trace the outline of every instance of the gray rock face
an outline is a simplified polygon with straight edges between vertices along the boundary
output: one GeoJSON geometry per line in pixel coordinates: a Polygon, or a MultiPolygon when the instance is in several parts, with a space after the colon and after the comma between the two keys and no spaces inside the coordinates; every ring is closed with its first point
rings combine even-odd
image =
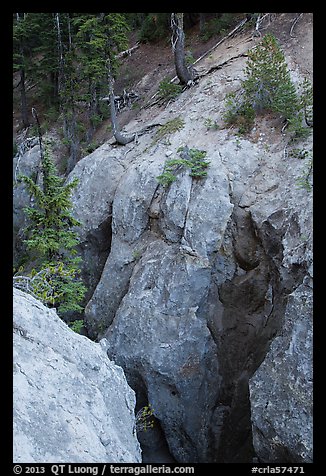
{"type": "Polygon", "coordinates": [[[209,288],[210,278],[210,270],[206,260],[183,253],[174,246],[169,246],[160,240],[156,240],[151,244],[135,267],[130,281],[128,293],[125,297],[106,336],[108,340],[108,354],[126,370],[131,384],[140,391],[147,392],[148,398],[155,411],[155,415],[160,421],[171,450],[177,461],[184,462],[191,460],[198,461],[207,461],[207,452],[211,449],[208,443],[210,437],[208,429],[213,412],[219,380],[215,345],[206,323],[198,311],[199,304],[204,301],[209,288]],[[194,401],[198,411],[194,411],[194,401]],[[144,382],[143,389],[139,382],[144,382]]]}
{"type": "MultiPolygon", "coordinates": [[[[128,380],[140,399],[151,403],[174,458],[180,462],[244,462],[260,452],[247,436],[253,431],[251,417],[259,407],[251,408],[248,381],[264,359],[273,337],[281,332],[289,295],[309,276],[312,257],[310,240],[311,216],[311,194],[293,185],[303,165],[298,161],[286,164],[281,150],[269,151],[247,140],[230,141],[223,130],[205,144],[197,142],[194,146],[206,151],[210,165],[207,178],[196,181],[183,169],[167,190],[158,185],[156,178],[162,170],[166,151],[158,145],[154,157],[147,153],[136,159],[123,175],[114,195],[112,210],[112,246],[100,280],[85,311],[88,330],[93,337],[104,334],[108,341],[108,355],[125,369],[128,380]],[[306,207],[298,207],[302,200],[306,200],[306,207]],[[218,152],[214,140],[219,144],[218,152]]],[[[186,136],[187,130],[170,138],[177,144],[186,136]]]]}
{"type": "Polygon", "coordinates": [[[147,158],[146,167],[142,167],[145,158],[135,160],[121,179],[115,192],[112,208],[112,243],[110,253],[105,265],[99,282],[90,301],[88,302],[85,313],[85,318],[90,336],[95,337],[97,333],[105,331],[110,324],[123,296],[127,292],[129,280],[134,266],[151,239],[148,237],[149,219],[148,210],[158,185],[156,177],[160,172],[161,161],[147,158]]]}
{"type": "Polygon", "coordinates": [[[78,162],[68,177],[67,182],[78,179],[78,184],[72,193],[73,214],[82,223],[78,230],[80,241],[79,252],[83,260],[82,265],[82,275],[88,290],[86,298],[90,298],[101,275],[107,256],[110,251],[111,241],[112,204],[117,185],[128,163],[122,151],[113,151],[105,144],[78,162]]]}
{"type": "MultiPolygon", "coordinates": [[[[191,90],[184,93],[169,114],[186,112],[184,127],[169,137],[169,158],[183,145],[206,151],[210,164],[207,177],[196,181],[185,168],[178,171],[176,180],[167,189],[158,184],[157,176],[162,173],[167,154],[165,143],[152,144],[144,136],[136,146],[130,146],[126,153],[133,159],[122,176],[114,194],[112,208],[112,239],[111,250],[96,288],[85,310],[85,318],[90,336],[108,338],[108,356],[124,368],[129,383],[136,392],[138,401],[150,402],[172,456],[179,462],[250,462],[254,454],[267,461],[275,457],[257,445],[256,422],[264,421],[260,405],[252,405],[248,382],[263,361],[275,336],[283,335],[286,312],[294,316],[299,310],[296,303],[289,307],[291,296],[311,274],[311,193],[295,185],[305,166],[299,159],[285,162],[283,136],[275,131],[273,147],[247,139],[234,138],[224,129],[208,133],[200,122],[203,112],[212,111],[212,95],[219,96],[224,90],[223,83],[216,82],[212,88],[208,79],[201,79],[201,99],[195,102],[191,90]]],[[[260,379],[267,386],[270,376],[262,371],[260,379]]],[[[296,399],[297,412],[304,411],[304,403],[296,399]]],[[[172,118],[161,113],[160,122],[172,118]]],[[[297,461],[295,453],[289,449],[293,462],[297,461]]],[[[301,147],[312,148],[308,139],[301,147]]]]}
{"type": "Polygon", "coordinates": [[[111,251],[96,289],[85,311],[88,330],[94,336],[112,324],[105,336],[109,341],[108,355],[125,369],[130,384],[140,394],[145,394],[155,409],[155,416],[160,422],[173,456],[180,462],[197,461],[205,462],[210,458],[209,454],[214,452],[215,444],[210,434],[210,423],[215,417],[215,407],[220,380],[215,344],[202,311],[203,304],[208,295],[211,279],[210,260],[219,247],[233,208],[229,198],[228,182],[218,154],[213,155],[212,173],[206,180],[194,182],[189,175],[189,171],[183,171],[170,189],[165,190],[157,183],[157,178],[163,167],[165,156],[162,149],[153,158],[147,154],[132,165],[120,181],[113,201],[112,242],[111,251]],[[197,411],[192,407],[195,400],[197,411]],[[216,198],[213,202],[212,193],[216,198]]]}
{"type": "Polygon", "coordinates": [[[111,362],[107,357],[102,344],[97,344],[75,333],[57,316],[56,312],[45,307],[38,301],[26,293],[14,289],[14,462],[88,463],[92,462],[135,463],[141,461],[140,447],[134,431],[135,420],[134,415],[135,395],[126,382],[123,370],[111,362]]]}
{"type": "Polygon", "coordinates": [[[78,179],[78,186],[73,190],[72,197],[75,217],[82,222],[79,232],[81,241],[85,241],[90,231],[95,230],[105,221],[112,212],[112,205],[113,199],[117,185],[129,161],[124,159],[121,151],[114,151],[106,144],[105,144],[78,162],[68,177],[67,182],[78,179]]]}
{"type": "Polygon", "coordinates": [[[311,284],[308,279],[289,296],[282,334],[274,339],[270,349],[264,361],[250,381],[250,397],[252,409],[253,437],[253,442],[256,453],[262,462],[282,463],[291,462],[312,462],[312,406],[313,402],[312,375],[312,319],[311,284]]]}
{"type": "Polygon", "coordinates": [[[31,205],[30,200],[30,196],[26,189],[26,185],[19,181],[19,175],[26,175],[30,177],[36,177],[40,160],[40,151],[37,139],[37,137],[22,144],[20,152],[13,158],[13,175],[14,179],[13,196],[13,247],[14,261],[16,261],[23,247],[22,240],[22,235],[23,229],[26,225],[26,217],[23,208],[31,205]]]}

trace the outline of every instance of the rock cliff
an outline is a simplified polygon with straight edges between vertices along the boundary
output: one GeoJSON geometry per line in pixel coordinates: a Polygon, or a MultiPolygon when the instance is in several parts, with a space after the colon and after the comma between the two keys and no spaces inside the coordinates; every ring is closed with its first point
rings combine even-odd
{"type": "Polygon", "coordinates": [[[135,399],[134,393],[127,383],[122,369],[108,359],[101,344],[93,343],[89,339],[74,332],[58,317],[55,311],[47,308],[31,296],[14,288],[14,407],[13,411],[14,425],[14,462],[35,463],[49,462],[58,463],[76,463],[105,462],[136,463],[141,461],[141,453],[138,441],[135,435],[135,419],[134,415],[135,399]]]}
{"type": "MultiPolygon", "coordinates": [[[[246,463],[255,457],[264,462],[312,462],[311,355],[312,271],[312,192],[298,183],[306,172],[309,160],[306,155],[290,154],[289,133],[283,131],[280,118],[265,116],[259,118],[250,134],[244,137],[226,128],[222,118],[226,93],[239,89],[248,51],[260,40],[248,31],[226,41],[200,63],[201,80],[164,108],[156,107],[141,110],[136,119],[125,127],[126,134],[145,128],[154,122],[161,125],[121,148],[111,140],[80,161],[67,179],[79,178],[73,198],[75,216],[84,224],[80,231],[85,280],[91,288],[85,311],[85,321],[89,337],[98,341],[104,337],[108,357],[124,369],[129,385],[136,391],[137,409],[149,402],[155,411],[156,430],[177,462],[246,463]],[[205,151],[209,164],[207,178],[192,178],[188,169],[181,167],[171,187],[163,187],[157,180],[167,160],[178,157],[180,147],[205,151]],[[304,418],[304,429],[299,423],[304,418]]],[[[294,18],[289,14],[280,14],[270,27],[279,39],[295,82],[312,75],[312,30],[310,13],[305,16],[305,22],[298,23],[296,36],[288,35],[294,18]]],[[[312,139],[296,144],[297,150],[312,152],[312,139]]]]}
{"type": "Polygon", "coordinates": [[[313,397],[312,393],[312,355],[311,282],[309,277],[289,295],[282,334],[275,338],[265,359],[250,381],[250,397],[253,427],[253,439],[255,448],[262,461],[275,462],[312,462],[312,450],[313,446],[311,418],[313,397]]]}

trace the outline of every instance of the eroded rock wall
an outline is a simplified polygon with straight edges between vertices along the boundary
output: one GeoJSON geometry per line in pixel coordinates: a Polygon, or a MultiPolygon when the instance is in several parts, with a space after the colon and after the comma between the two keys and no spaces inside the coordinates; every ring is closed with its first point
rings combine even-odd
{"type": "Polygon", "coordinates": [[[312,411],[313,401],[312,374],[312,312],[311,279],[307,276],[301,285],[296,288],[288,297],[284,324],[281,335],[276,336],[263,362],[250,381],[250,397],[253,428],[253,443],[257,454],[262,462],[284,463],[299,462],[313,462],[313,440],[312,411]]]}
{"type": "MultiPolygon", "coordinates": [[[[311,261],[311,194],[294,184],[301,167],[300,161],[284,162],[283,151],[278,143],[272,151],[245,139],[230,140],[224,130],[194,143],[206,151],[210,164],[208,176],[203,180],[192,179],[187,170],[181,171],[174,183],[166,189],[159,185],[156,178],[162,170],[166,158],[164,146],[157,145],[154,157],[146,152],[135,159],[121,179],[114,196],[112,210],[112,247],[100,280],[85,312],[89,332],[93,337],[105,335],[108,340],[108,355],[125,369],[130,385],[152,404],[174,458],[180,462],[248,462],[260,451],[252,438],[251,405],[248,382],[263,360],[274,337],[282,332],[288,297],[302,282],[308,272],[311,261]],[[306,207],[298,206],[304,199],[306,207]]],[[[181,132],[170,138],[169,150],[191,137],[188,123],[181,132]]]]}
{"type": "MultiPolygon", "coordinates": [[[[131,162],[117,186],[112,205],[112,241],[111,250],[99,282],[84,312],[91,337],[105,335],[108,341],[108,355],[125,369],[129,382],[136,392],[151,403],[173,457],[180,462],[250,462],[254,455],[270,460],[257,436],[258,426],[263,420],[258,403],[252,407],[249,380],[263,361],[274,338],[283,332],[289,298],[309,273],[311,261],[311,193],[295,184],[306,164],[294,157],[284,157],[288,139],[276,129],[268,130],[265,121],[251,139],[236,138],[226,130],[206,130],[203,119],[211,114],[220,115],[218,100],[226,89],[223,79],[242,72],[244,59],[240,54],[222,71],[202,79],[199,85],[183,94],[169,109],[158,116],[163,123],[181,115],[185,125],[178,131],[159,141],[145,137],[129,149],[131,162]],[[178,148],[186,146],[207,152],[206,159],[210,161],[207,177],[201,180],[192,179],[188,170],[181,169],[171,187],[165,188],[158,184],[157,177],[162,171],[167,158],[176,157],[178,148]]],[[[269,382],[262,370],[258,375],[264,381],[269,382]]],[[[310,148],[310,140],[300,146],[310,148]]]]}

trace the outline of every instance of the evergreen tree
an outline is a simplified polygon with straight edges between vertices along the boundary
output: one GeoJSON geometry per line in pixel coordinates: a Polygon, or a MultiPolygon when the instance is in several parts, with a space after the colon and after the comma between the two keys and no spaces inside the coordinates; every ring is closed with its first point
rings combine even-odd
{"type": "Polygon", "coordinates": [[[49,13],[15,13],[13,20],[13,71],[19,73],[19,81],[17,87],[20,91],[21,119],[22,127],[25,128],[30,125],[30,117],[28,113],[28,91],[33,90],[33,96],[39,100],[47,107],[53,107],[58,108],[58,76],[57,57],[55,35],[55,31],[53,27],[53,14],[49,13]]]}
{"type": "Polygon", "coordinates": [[[26,13],[17,13],[14,14],[13,23],[13,71],[19,73],[19,80],[18,85],[20,93],[20,108],[22,125],[24,129],[29,126],[30,122],[28,114],[26,91],[26,81],[32,71],[31,60],[31,50],[37,36],[37,31],[38,27],[32,22],[30,22],[30,16],[26,13]]]}
{"type": "Polygon", "coordinates": [[[246,77],[242,82],[242,88],[238,94],[232,93],[228,95],[226,103],[227,108],[224,117],[227,123],[239,125],[239,132],[244,133],[249,131],[253,125],[256,113],[270,112],[278,114],[289,127],[294,139],[305,137],[309,131],[302,125],[307,112],[311,107],[312,100],[311,90],[306,84],[301,99],[297,92],[294,84],[291,79],[290,72],[287,66],[284,55],[274,35],[266,34],[259,44],[248,52],[248,61],[244,72],[246,77]]]}
{"type": "Polygon", "coordinates": [[[68,171],[72,170],[80,155],[80,148],[82,140],[90,141],[99,123],[109,115],[109,110],[99,99],[107,93],[107,75],[106,60],[109,59],[113,80],[118,70],[117,53],[128,47],[127,33],[129,28],[125,15],[121,13],[16,13],[13,18],[14,34],[14,71],[19,72],[18,85],[21,95],[21,110],[24,128],[29,124],[26,83],[33,92],[33,96],[45,106],[61,114],[65,143],[69,146],[68,171]],[[78,120],[89,119],[85,137],[82,136],[86,128],[79,128],[78,120]],[[87,114],[85,118],[85,102],[87,114]]]}
{"type": "Polygon", "coordinates": [[[275,37],[271,34],[266,34],[258,46],[248,52],[248,61],[245,70],[245,74],[246,78],[243,84],[247,102],[252,104],[252,106],[256,111],[263,110],[270,110],[274,112],[279,113],[286,119],[290,119],[295,115],[299,108],[298,98],[295,87],[291,79],[284,55],[275,37]]]}
{"type": "Polygon", "coordinates": [[[30,261],[34,267],[28,275],[29,291],[46,304],[57,309],[60,314],[69,311],[82,311],[80,304],[84,296],[86,289],[79,277],[80,271],[79,267],[81,260],[77,255],[76,247],[79,241],[77,233],[72,228],[82,224],[72,216],[71,211],[72,205],[70,199],[71,193],[77,184],[77,179],[65,185],[64,180],[56,174],[55,166],[50,156],[49,149],[43,147],[42,139],[39,134],[41,154],[41,170],[42,174],[40,184],[26,176],[20,176],[21,180],[25,183],[34,201],[33,205],[24,209],[29,220],[29,224],[26,229],[26,240],[27,250],[31,252],[30,261]]]}
{"type": "MultiPolygon", "coordinates": [[[[90,128],[88,136],[88,141],[98,122],[103,116],[104,111],[101,107],[100,97],[104,95],[108,89],[113,93],[113,83],[118,70],[118,62],[116,58],[116,53],[128,47],[127,31],[129,31],[129,26],[124,15],[119,13],[100,13],[96,14],[86,14],[76,17],[74,22],[78,29],[76,36],[79,54],[79,63],[82,67],[79,75],[85,80],[85,92],[84,97],[87,101],[88,105],[90,128]]],[[[110,109],[114,131],[116,128],[116,117],[115,110],[110,109]]]]}

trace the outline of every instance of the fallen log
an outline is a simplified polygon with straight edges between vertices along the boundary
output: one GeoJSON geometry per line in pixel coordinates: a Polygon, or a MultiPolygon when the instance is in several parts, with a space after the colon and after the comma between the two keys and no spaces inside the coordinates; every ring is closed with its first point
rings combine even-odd
{"type": "Polygon", "coordinates": [[[116,58],[122,58],[127,56],[131,56],[132,52],[138,48],[140,47],[139,43],[136,43],[134,46],[128,49],[123,51],[116,55],[116,58]]]}

